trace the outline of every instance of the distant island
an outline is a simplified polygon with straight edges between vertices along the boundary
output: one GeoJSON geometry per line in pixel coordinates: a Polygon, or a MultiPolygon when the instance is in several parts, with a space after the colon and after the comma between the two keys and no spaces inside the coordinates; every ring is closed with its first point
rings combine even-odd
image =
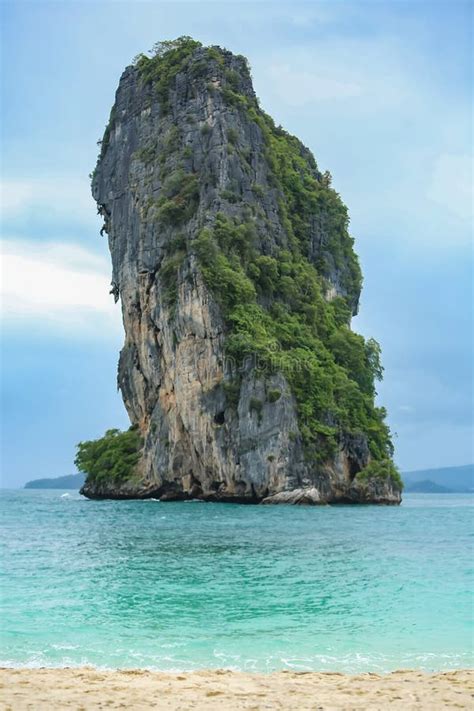
{"type": "Polygon", "coordinates": [[[55,478],[46,478],[34,480],[27,482],[24,487],[26,489],[69,489],[78,490],[83,486],[85,478],[82,473],[77,473],[79,474],[68,475],[55,478]]]}
{"type": "Polygon", "coordinates": [[[405,485],[405,491],[408,493],[469,493],[474,492],[474,464],[464,465],[464,466],[440,468],[406,472],[402,474],[405,485]]]}
{"type": "Polygon", "coordinates": [[[419,482],[415,482],[405,487],[408,493],[414,493],[447,494],[456,493],[453,489],[443,486],[436,484],[430,480],[424,480],[419,482]]]}

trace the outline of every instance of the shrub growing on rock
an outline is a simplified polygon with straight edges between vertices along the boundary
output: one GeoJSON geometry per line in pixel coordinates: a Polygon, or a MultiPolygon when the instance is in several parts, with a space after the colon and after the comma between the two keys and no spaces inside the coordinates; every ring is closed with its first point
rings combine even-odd
{"type": "Polygon", "coordinates": [[[143,443],[141,435],[136,426],[132,426],[128,430],[123,432],[117,429],[108,429],[103,437],[96,440],[81,442],[77,445],[77,454],[75,460],[75,464],[78,470],[86,474],[88,479],[95,482],[108,481],[120,482],[130,479],[139,460],[143,443]]]}

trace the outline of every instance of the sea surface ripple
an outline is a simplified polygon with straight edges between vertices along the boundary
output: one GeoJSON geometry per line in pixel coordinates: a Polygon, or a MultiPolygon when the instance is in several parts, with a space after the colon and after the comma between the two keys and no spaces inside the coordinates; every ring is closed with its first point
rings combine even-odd
{"type": "Polygon", "coordinates": [[[438,670],[473,666],[473,495],[406,495],[402,507],[269,507],[191,502],[187,503],[88,501],[75,492],[26,490],[0,492],[3,554],[0,588],[3,610],[0,630],[1,666],[50,666],[93,665],[106,668],[143,668],[171,670],[224,667],[251,671],[292,670],[386,671],[404,667],[438,670]]]}

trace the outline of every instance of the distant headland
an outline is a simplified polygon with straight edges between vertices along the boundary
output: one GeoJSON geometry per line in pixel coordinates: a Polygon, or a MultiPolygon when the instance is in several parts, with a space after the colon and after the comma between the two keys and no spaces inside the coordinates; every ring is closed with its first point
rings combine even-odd
{"type": "Polygon", "coordinates": [[[33,480],[26,483],[24,487],[26,489],[70,489],[79,490],[83,485],[86,477],[81,473],[69,475],[54,478],[45,478],[33,480]]]}
{"type": "Polygon", "coordinates": [[[405,483],[405,490],[409,493],[467,493],[474,492],[474,463],[462,466],[450,467],[412,471],[403,473],[403,479],[405,483]]]}

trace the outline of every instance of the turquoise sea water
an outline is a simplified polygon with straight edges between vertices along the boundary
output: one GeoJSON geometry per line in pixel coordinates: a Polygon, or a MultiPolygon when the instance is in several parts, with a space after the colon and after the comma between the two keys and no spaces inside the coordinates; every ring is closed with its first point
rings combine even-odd
{"type": "Polygon", "coordinates": [[[3,547],[1,588],[2,608],[0,665],[56,666],[89,664],[106,667],[142,667],[169,670],[222,667],[262,671],[286,668],[301,670],[384,671],[407,666],[432,670],[473,666],[473,497],[469,495],[407,495],[401,507],[270,507],[199,503],[121,502],[91,502],[74,493],[29,490],[0,493],[3,547]]]}

